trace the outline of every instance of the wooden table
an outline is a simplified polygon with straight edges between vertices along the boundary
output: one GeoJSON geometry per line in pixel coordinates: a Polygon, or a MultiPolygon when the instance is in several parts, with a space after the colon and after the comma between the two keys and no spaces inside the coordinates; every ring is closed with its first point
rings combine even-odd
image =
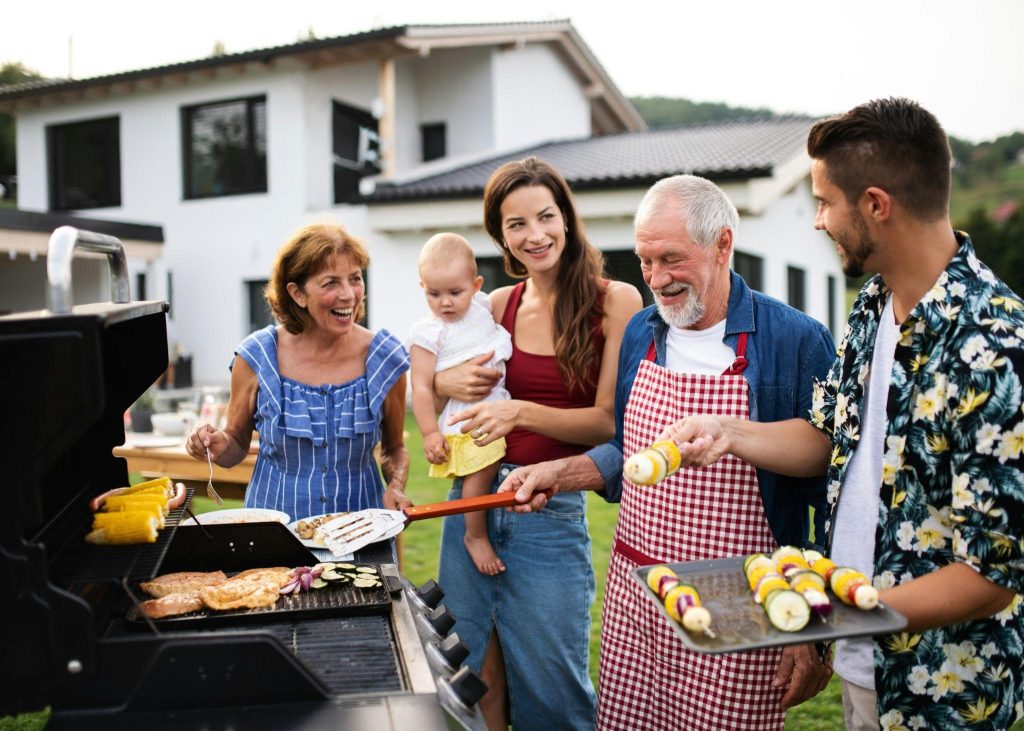
{"type": "MultiPolygon", "coordinates": [[[[133,443],[130,436],[124,445],[114,448],[113,455],[127,459],[129,472],[138,472],[148,478],[166,475],[175,480],[200,483],[204,486],[209,476],[209,468],[206,462],[197,460],[188,455],[183,445],[151,447],[133,443]]],[[[213,465],[213,480],[218,493],[225,498],[244,498],[245,490],[251,479],[257,455],[251,452],[236,466],[229,468],[213,465]]]]}

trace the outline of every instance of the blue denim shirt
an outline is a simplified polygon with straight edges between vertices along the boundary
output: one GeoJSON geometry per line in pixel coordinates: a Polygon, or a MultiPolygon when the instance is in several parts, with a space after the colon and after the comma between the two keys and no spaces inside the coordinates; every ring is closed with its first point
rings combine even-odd
{"type": "MultiPolygon", "coordinates": [[[[806,416],[812,407],[812,382],[826,376],[835,358],[834,343],[828,330],[814,319],[775,299],[750,289],[739,275],[732,271],[724,344],[735,349],[739,333],[749,332],[746,353],[748,364],[743,373],[750,385],[750,420],[770,422],[806,416]]],[[[665,366],[668,327],[653,304],[632,317],[626,328],[620,350],[615,403],[616,432],[614,439],[585,453],[593,460],[604,479],[605,487],[599,494],[612,503],[620,501],[623,458],[622,448],[624,412],[640,362],[645,357],[653,337],[656,347],[656,364],[665,366]]],[[[824,544],[824,522],[827,515],[825,478],[792,478],[758,469],[757,476],[767,521],[779,545],[806,545],[809,527],[808,506],[815,507],[815,538],[817,543],[824,544]]]]}

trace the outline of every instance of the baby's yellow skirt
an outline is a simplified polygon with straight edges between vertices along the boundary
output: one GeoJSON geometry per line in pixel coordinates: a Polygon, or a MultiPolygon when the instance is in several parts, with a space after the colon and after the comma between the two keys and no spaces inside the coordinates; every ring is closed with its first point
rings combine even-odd
{"type": "Polygon", "coordinates": [[[470,433],[446,434],[445,438],[448,444],[449,452],[447,461],[440,464],[431,464],[429,470],[429,476],[449,479],[474,473],[500,460],[506,454],[506,443],[503,437],[482,447],[476,445],[470,433]]]}

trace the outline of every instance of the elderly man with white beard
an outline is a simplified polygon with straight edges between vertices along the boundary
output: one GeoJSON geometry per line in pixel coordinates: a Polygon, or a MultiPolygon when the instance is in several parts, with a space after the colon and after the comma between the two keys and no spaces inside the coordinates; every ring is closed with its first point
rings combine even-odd
{"type": "MultiPolygon", "coordinates": [[[[825,488],[823,480],[782,477],[731,458],[704,469],[682,469],[654,487],[637,487],[622,478],[623,458],[652,443],[665,427],[690,414],[709,413],[768,421],[805,415],[812,405],[812,380],[824,377],[836,355],[830,334],[821,324],[783,303],[751,290],[729,266],[738,222],[736,209],[717,185],[697,176],[679,175],[659,181],[644,196],[635,218],[636,255],[656,303],[631,318],[620,349],[615,410],[615,439],[582,455],[520,468],[511,473],[499,490],[517,490],[520,511],[541,510],[548,497],[538,491],[597,490],[608,500],[621,503],[606,587],[601,642],[598,724],[600,729],[783,729],[785,709],[809,699],[826,685],[832,670],[821,648],[810,645],[726,655],[691,654],[628,573],[638,565],[699,560],[769,551],[779,545],[809,545],[810,506],[824,516],[825,488]]],[[[816,521],[819,541],[823,535],[821,521],[816,521]]]]}

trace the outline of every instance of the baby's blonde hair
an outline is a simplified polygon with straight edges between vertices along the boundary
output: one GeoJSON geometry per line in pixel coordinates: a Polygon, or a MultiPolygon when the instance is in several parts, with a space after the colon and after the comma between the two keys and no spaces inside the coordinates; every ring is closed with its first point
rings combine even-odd
{"type": "Polygon", "coordinates": [[[443,264],[461,259],[468,269],[472,277],[476,277],[478,273],[475,257],[471,246],[465,238],[457,234],[451,233],[439,233],[429,238],[422,248],[419,256],[418,265],[421,276],[424,264],[431,265],[443,264]]]}

